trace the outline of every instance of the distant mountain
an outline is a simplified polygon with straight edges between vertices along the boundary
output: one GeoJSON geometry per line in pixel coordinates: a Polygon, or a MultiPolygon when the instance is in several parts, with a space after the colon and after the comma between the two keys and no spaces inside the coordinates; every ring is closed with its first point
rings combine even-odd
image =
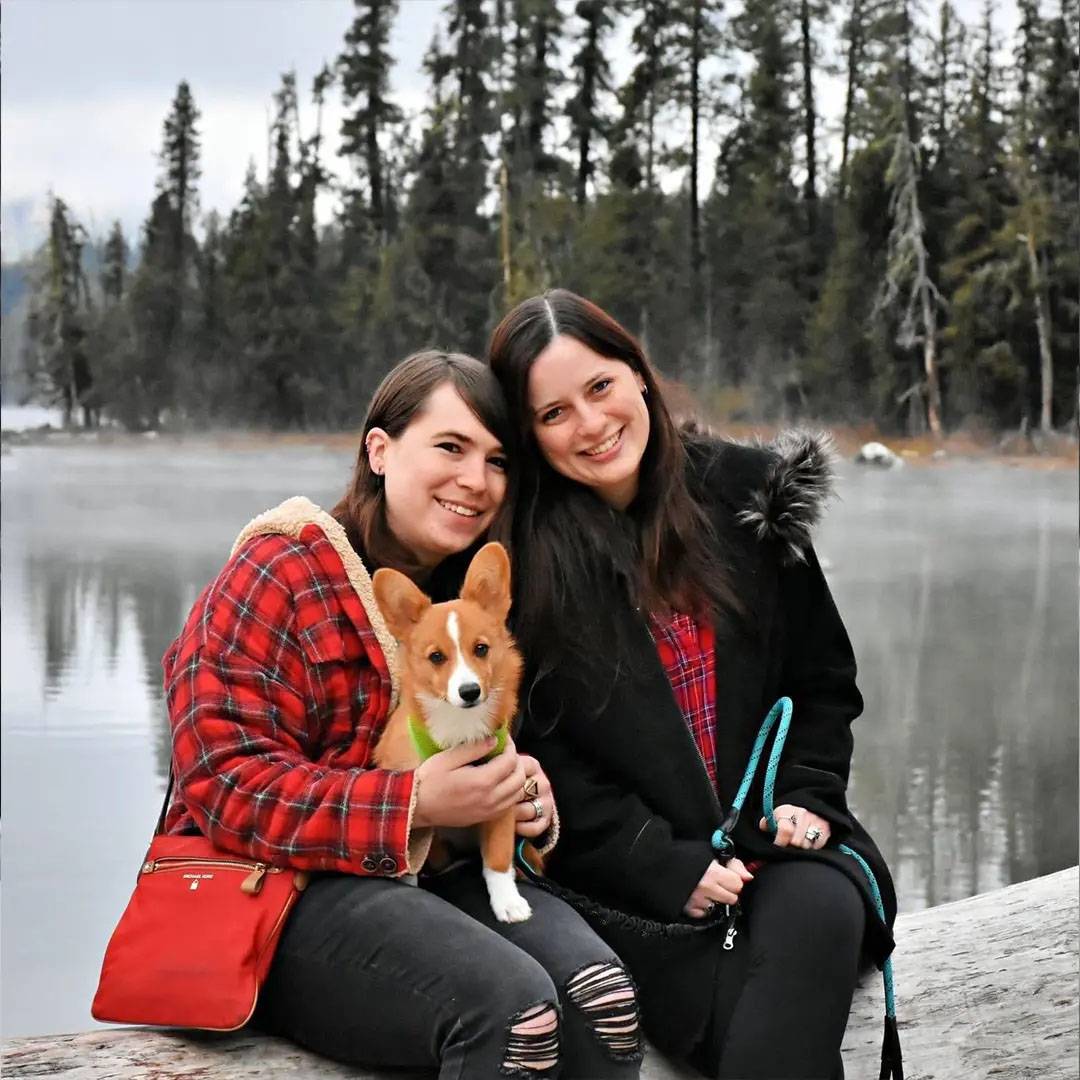
{"type": "Polygon", "coordinates": [[[5,262],[23,261],[44,242],[48,234],[48,216],[43,203],[29,198],[4,201],[0,206],[0,233],[3,239],[3,253],[5,262]]]}
{"type": "Polygon", "coordinates": [[[30,260],[4,264],[0,268],[0,317],[6,318],[29,290],[29,282],[31,266],[30,260]]]}

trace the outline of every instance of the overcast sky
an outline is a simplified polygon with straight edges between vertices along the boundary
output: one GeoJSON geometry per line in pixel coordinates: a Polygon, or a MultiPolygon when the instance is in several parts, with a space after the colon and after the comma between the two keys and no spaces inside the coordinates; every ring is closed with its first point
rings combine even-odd
{"type": "MultiPolygon", "coordinates": [[[[270,100],[283,72],[295,68],[301,93],[301,121],[307,132],[314,120],[309,91],[314,74],[337,54],[353,13],[352,0],[3,0],[0,44],[2,125],[0,129],[2,238],[4,260],[19,259],[42,240],[48,190],[65,199],[94,236],[103,234],[117,217],[133,240],[153,198],[162,123],[179,80],[188,79],[201,114],[202,171],[201,208],[228,212],[238,201],[248,160],[265,169],[270,100]]],[[[402,0],[390,48],[397,62],[393,77],[394,97],[407,111],[421,108],[428,84],[420,66],[443,6],[442,0],[402,0]]],[[[323,128],[330,150],[336,149],[342,109],[336,95],[325,110],[323,128]]],[[[1001,4],[996,21],[1008,32],[1015,23],[1013,1],[1001,4]]],[[[982,0],[959,0],[956,5],[967,20],[976,18],[982,0]]],[[[820,87],[825,112],[838,99],[839,85],[820,87]]],[[[625,47],[612,48],[617,77],[628,62],[625,47]]]]}

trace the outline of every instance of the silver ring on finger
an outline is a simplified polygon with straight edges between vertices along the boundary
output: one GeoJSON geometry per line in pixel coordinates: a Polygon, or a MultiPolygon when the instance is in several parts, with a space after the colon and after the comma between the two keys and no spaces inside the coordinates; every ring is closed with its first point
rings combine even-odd
{"type": "Polygon", "coordinates": [[[807,828],[805,835],[806,840],[812,845],[818,841],[822,835],[822,831],[818,826],[812,825],[807,828]]]}
{"type": "Polygon", "coordinates": [[[786,819],[789,820],[793,827],[797,827],[799,818],[796,814],[792,814],[786,819]]]}
{"type": "Polygon", "coordinates": [[[538,798],[534,798],[530,800],[534,811],[534,821],[540,821],[544,816],[544,809],[542,801],[538,798]]]}
{"type": "Polygon", "coordinates": [[[716,906],[716,902],[710,900],[705,903],[704,908],[704,914],[706,917],[712,914],[716,906]]]}

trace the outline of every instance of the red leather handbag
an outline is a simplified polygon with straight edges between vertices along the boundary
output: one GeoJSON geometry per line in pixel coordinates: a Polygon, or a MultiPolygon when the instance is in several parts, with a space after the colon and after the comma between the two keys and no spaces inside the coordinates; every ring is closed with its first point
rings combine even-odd
{"type": "MultiPolygon", "coordinates": [[[[108,944],[91,1013],[98,1021],[224,1031],[239,1029],[250,1019],[287,916],[308,882],[308,873],[276,867],[223,853],[201,836],[163,836],[164,805],[157,830],[140,870],[134,892],[108,944]]],[[[171,776],[165,800],[166,807],[173,782],[171,776]]]]}

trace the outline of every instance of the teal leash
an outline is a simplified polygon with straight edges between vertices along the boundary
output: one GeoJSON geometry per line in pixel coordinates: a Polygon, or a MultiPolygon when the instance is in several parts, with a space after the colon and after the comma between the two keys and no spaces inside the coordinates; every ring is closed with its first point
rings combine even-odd
{"type": "MultiPolygon", "coordinates": [[[[774,794],[777,769],[793,714],[793,705],[790,698],[782,697],[773,706],[763,721],[746,767],[742,782],[724,822],[712,835],[711,844],[721,861],[726,862],[735,854],[732,835],[755,775],[768,738],[775,725],[776,732],[765,770],[763,801],[764,815],[769,832],[775,834],[777,827],[774,811],[774,794]]],[[[886,959],[882,968],[885,1000],[885,1013],[880,1080],[904,1080],[902,1057],[896,1021],[893,969],[891,956],[886,959]]],[[[867,879],[878,915],[884,924],[886,917],[879,885],[872,870],[864,858],[846,844],[838,844],[836,849],[855,859],[867,879]]]]}
{"type": "MultiPolygon", "coordinates": [[[[722,864],[727,862],[734,856],[734,843],[731,839],[769,737],[776,726],[776,732],[767,762],[764,780],[763,809],[768,829],[773,835],[777,830],[774,808],[776,774],[793,715],[793,705],[790,698],[782,697],[773,706],[763,721],[749,758],[740,787],[722,824],[712,834],[711,845],[722,864]]],[[[879,1080],[904,1080],[902,1053],[897,1029],[892,961],[891,956],[886,959],[882,968],[885,1000],[885,1013],[881,1065],[879,1080]]],[[[879,918],[884,924],[886,917],[879,886],[871,868],[859,854],[847,845],[838,843],[837,849],[854,858],[866,876],[879,918]]],[[[523,857],[524,838],[518,842],[518,864],[534,880],[540,879],[523,857]]]]}

